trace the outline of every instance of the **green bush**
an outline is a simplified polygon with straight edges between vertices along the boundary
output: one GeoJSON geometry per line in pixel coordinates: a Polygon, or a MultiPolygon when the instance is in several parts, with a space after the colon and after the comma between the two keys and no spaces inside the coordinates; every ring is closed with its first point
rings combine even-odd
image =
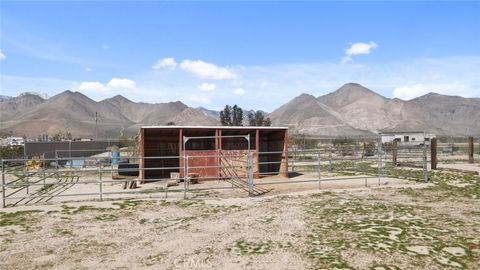
{"type": "Polygon", "coordinates": [[[3,159],[8,159],[23,158],[23,154],[24,148],[23,146],[3,146],[1,147],[0,148],[0,158],[3,159]]]}

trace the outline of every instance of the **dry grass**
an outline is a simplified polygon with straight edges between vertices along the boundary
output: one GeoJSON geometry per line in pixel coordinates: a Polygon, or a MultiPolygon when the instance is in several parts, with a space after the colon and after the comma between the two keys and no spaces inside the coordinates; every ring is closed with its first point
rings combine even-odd
{"type": "Polygon", "coordinates": [[[257,198],[173,200],[134,200],[101,202],[88,202],[9,208],[0,213],[0,268],[5,269],[124,268],[179,269],[187,268],[202,269],[304,269],[339,268],[368,269],[476,269],[480,260],[480,178],[474,175],[446,173],[436,173],[431,175],[434,184],[421,188],[386,188],[306,192],[257,198]]]}

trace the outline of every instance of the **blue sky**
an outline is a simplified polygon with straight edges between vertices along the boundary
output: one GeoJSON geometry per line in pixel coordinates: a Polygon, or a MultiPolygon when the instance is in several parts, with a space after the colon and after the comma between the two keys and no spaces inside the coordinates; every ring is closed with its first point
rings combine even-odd
{"type": "Polygon", "coordinates": [[[27,91],[39,91],[51,96],[68,89],[82,92],[98,101],[120,93],[133,101],[160,102],[180,100],[189,105],[220,109],[226,104],[238,104],[243,107],[271,111],[301,93],[309,93],[316,96],[331,92],[347,82],[357,82],[387,97],[410,99],[429,92],[476,97],[480,96],[480,2],[181,2],[117,2],[113,1],[71,2],[66,1],[32,2],[0,1],[0,8],[0,95],[15,95],[27,91]]]}

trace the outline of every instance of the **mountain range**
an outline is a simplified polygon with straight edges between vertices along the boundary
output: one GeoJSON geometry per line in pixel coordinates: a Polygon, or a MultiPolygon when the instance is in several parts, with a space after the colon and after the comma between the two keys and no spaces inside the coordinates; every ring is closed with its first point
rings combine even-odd
{"type": "Polygon", "coordinates": [[[10,133],[21,136],[35,137],[41,134],[48,134],[52,135],[60,132],[64,133],[69,132],[75,137],[94,137],[96,127],[98,138],[116,138],[122,133],[129,136],[136,134],[142,125],[165,125],[170,122],[180,125],[218,125],[218,120],[205,115],[202,111],[191,108],[179,101],[175,102],[151,104],[147,103],[137,103],[129,100],[119,95],[97,102],[78,92],[66,91],[45,100],[39,96],[30,94],[23,94],[17,97],[5,99],[0,102],[0,123],[2,133],[10,133]],[[97,113],[97,125],[94,121],[97,113]]]}
{"type": "MultiPolygon", "coordinates": [[[[382,96],[356,83],[348,83],[331,93],[317,97],[307,94],[300,95],[268,114],[275,126],[289,126],[290,133],[317,136],[341,136],[364,135],[386,131],[420,131],[431,132],[439,135],[460,136],[480,134],[480,99],[449,96],[432,93],[407,101],[395,98],[391,99],[382,96]]],[[[122,134],[130,136],[137,133],[141,125],[165,125],[170,122],[180,125],[204,125],[208,126],[219,125],[219,112],[200,107],[192,108],[179,101],[155,104],[134,102],[119,95],[97,102],[78,92],[66,91],[47,99],[33,93],[27,93],[14,97],[0,96],[0,133],[21,136],[35,137],[41,134],[72,133],[74,137],[94,137],[96,128],[99,138],[115,138],[122,134]],[[94,121],[97,112],[97,125],[94,121]]],[[[245,116],[250,111],[244,111],[245,116]]]]}
{"type": "Polygon", "coordinates": [[[298,96],[269,114],[274,124],[291,127],[295,132],[315,136],[340,136],[359,135],[367,133],[377,133],[391,131],[407,132],[412,131],[430,132],[438,135],[457,136],[480,134],[480,98],[467,98],[430,93],[408,101],[401,100],[397,98],[391,99],[382,96],[356,83],[348,83],[331,93],[317,97],[306,94],[298,96]]]}

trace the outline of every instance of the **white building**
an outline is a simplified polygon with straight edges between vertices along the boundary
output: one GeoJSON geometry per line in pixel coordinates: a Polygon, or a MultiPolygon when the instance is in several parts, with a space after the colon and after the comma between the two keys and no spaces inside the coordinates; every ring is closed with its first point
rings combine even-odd
{"type": "Polygon", "coordinates": [[[431,139],[436,137],[434,134],[422,132],[385,132],[380,134],[381,136],[382,143],[385,143],[392,142],[395,140],[399,142],[406,143],[417,144],[425,143],[429,144],[429,143],[431,139]]]}
{"type": "Polygon", "coordinates": [[[9,146],[24,145],[24,138],[22,137],[8,137],[1,140],[1,145],[4,146],[9,146]]]}

